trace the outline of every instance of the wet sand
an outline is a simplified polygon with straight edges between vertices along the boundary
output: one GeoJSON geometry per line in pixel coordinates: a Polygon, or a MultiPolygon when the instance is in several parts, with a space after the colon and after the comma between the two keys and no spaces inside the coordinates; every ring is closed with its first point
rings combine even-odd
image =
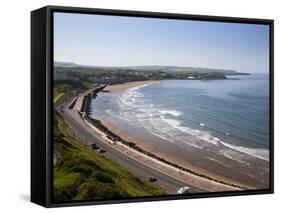
{"type": "Polygon", "coordinates": [[[100,122],[112,132],[119,136],[123,139],[130,142],[134,142],[138,146],[145,150],[155,154],[165,159],[196,172],[200,173],[224,182],[234,184],[243,187],[247,189],[261,189],[268,188],[268,182],[263,182],[255,178],[254,176],[256,168],[249,169],[248,167],[241,168],[241,165],[229,160],[228,159],[218,155],[212,154],[207,155],[204,151],[196,150],[192,147],[187,145],[182,145],[182,147],[177,146],[168,142],[161,140],[156,143],[148,142],[146,139],[133,136],[122,130],[111,122],[104,119],[100,122]]]}
{"type": "MultiPolygon", "coordinates": [[[[172,162],[191,170],[225,182],[237,185],[249,189],[264,189],[269,187],[268,175],[258,175],[257,170],[257,166],[269,167],[267,162],[259,159],[251,162],[251,166],[247,166],[219,155],[213,152],[208,153],[199,149],[195,149],[192,147],[185,144],[177,145],[158,139],[156,143],[151,140],[148,141],[149,137],[146,136],[142,137],[126,132],[119,123],[115,121],[115,123],[109,119],[101,119],[102,124],[114,133],[123,139],[134,143],[143,149],[172,162]]],[[[141,81],[139,82],[131,82],[123,84],[113,85],[107,86],[104,90],[111,92],[116,92],[145,84],[159,82],[157,81],[141,81]]]]}

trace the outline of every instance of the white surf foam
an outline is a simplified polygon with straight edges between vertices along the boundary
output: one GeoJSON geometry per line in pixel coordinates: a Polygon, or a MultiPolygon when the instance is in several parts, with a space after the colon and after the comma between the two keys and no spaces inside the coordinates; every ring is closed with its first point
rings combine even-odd
{"type": "MultiPolygon", "coordinates": [[[[150,103],[144,103],[143,94],[139,93],[137,90],[148,85],[142,85],[130,89],[124,93],[118,98],[121,109],[125,107],[130,107],[131,111],[127,111],[124,115],[123,119],[131,120],[129,121],[138,120],[142,126],[142,127],[152,134],[169,141],[175,143],[180,140],[185,143],[184,138],[188,138],[184,134],[194,137],[200,141],[194,140],[194,142],[187,142],[193,144],[193,146],[202,148],[204,145],[208,147],[212,145],[218,148],[225,156],[230,158],[235,159],[235,154],[237,155],[242,153],[254,157],[264,160],[269,161],[269,151],[265,149],[257,148],[251,148],[229,144],[216,137],[212,136],[209,132],[191,128],[186,126],[181,125],[181,121],[174,119],[169,119],[165,117],[168,114],[177,117],[181,116],[183,113],[179,111],[170,109],[160,109],[150,103]],[[179,132],[175,132],[173,129],[180,131],[183,134],[179,134],[179,132]],[[152,126],[148,126],[149,122],[152,126]],[[138,98],[140,98],[140,102],[138,98]]],[[[204,123],[198,123],[202,127],[208,126],[204,123]]],[[[241,159],[237,157],[237,162],[241,159]]],[[[226,135],[230,135],[229,133],[225,133],[226,135]]]]}
{"type": "Polygon", "coordinates": [[[148,83],[138,86],[133,87],[128,89],[128,91],[136,91],[149,85],[154,84],[152,83],[148,83]]]}
{"type": "Polygon", "coordinates": [[[172,119],[164,119],[166,118],[162,119],[175,128],[182,131],[187,134],[197,137],[197,138],[202,140],[205,142],[210,143],[216,146],[218,146],[222,145],[228,148],[228,149],[235,150],[242,153],[258,158],[264,160],[269,161],[269,151],[265,149],[257,148],[252,148],[240,146],[236,146],[225,142],[218,138],[210,135],[209,133],[201,131],[187,127],[181,126],[181,125],[180,121],[172,119]]]}
{"type": "Polygon", "coordinates": [[[203,132],[199,130],[190,128],[185,126],[182,126],[180,121],[173,119],[166,119],[164,118],[163,120],[172,126],[176,129],[177,129],[187,134],[198,138],[199,139],[211,144],[216,145],[218,144],[219,139],[214,137],[210,135],[206,132],[203,132]]]}
{"type": "Polygon", "coordinates": [[[221,143],[222,144],[227,147],[234,150],[247,154],[260,159],[264,160],[269,161],[269,151],[265,149],[257,148],[251,148],[239,146],[237,146],[223,142],[222,140],[221,143]]]}
{"type": "Polygon", "coordinates": [[[175,110],[158,110],[161,114],[166,115],[164,114],[169,114],[173,116],[177,117],[183,114],[182,113],[182,112],[175,110]]]}
{"type": "MultiPolygon", "coordinates": [[[[150,125],[144,124],[143,127],[150,133],[165,140],[178,145],[179,146],[180,146],[179,143],[181,142],[185,144],[187,144],[193,147],[195,147],[199,149],[203,149],[204,148],[200,146],[190,142],[185,138],[180,135],[181,134],[178,135],[173,126],[167,126],[163,120],[155,118],[151,118],[148,120],[150,125]]],[[[163,117],[162,115],[161,118],[163,117]]]]}

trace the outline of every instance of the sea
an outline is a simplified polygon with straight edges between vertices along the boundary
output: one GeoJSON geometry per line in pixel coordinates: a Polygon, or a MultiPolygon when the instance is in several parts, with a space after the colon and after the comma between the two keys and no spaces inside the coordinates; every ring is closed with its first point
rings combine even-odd
{"type": "Polygon", "coordinates": [[[252,74],[250,75],[232,76],[225,80],[165,80],[128,89],[119,92],[111,93],[102,92],[98,94],[97,98],[92,100],[91,107],[91,117],[98,119],[105,119],[117,126],[125,132],[145,136],[144,131],[150,136],[164,140],[172,145],[185,144],[192,148],[200,150],[212,151],[229,159],[244,163],[250,158],[269,162],[269,112],[270,108],[269,97],[269,75],[261,74],[252,74]]]}

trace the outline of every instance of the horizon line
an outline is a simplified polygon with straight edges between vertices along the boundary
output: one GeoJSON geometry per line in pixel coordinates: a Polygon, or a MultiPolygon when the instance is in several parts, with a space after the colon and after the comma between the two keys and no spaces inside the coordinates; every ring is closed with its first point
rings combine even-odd
{"type": "Polygon", "coordinates": [[[117,67],[177,67],[194,68],[212,69],[225,70],[229,70],[238,72],[237,70],[228,68],[223,68],[205,67],[197,66],[179,65],[161,65],[157,64],[139,65],[96,65],[82,64],[70,61],[55,61],[54,59],[53,63],[70,63],[74,64],[78,66],[93,67],[107,67],[112,68],[117,67]]]}

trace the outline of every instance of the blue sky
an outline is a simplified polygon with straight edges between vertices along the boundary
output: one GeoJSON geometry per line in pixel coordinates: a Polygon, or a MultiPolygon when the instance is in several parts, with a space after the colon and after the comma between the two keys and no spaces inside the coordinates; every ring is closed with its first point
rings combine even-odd
{"type": "Polygon", "coordinates": [[[233,69],[240,72],[261,73],[269,73],[269,26],[265,25],[243,24],[211,22],[159,19],[95,15],[63,13],[55,13],[54,18],[54,57],[55,61],[73,62],[84,65],[117,66],[157,65],[203,67],[214,68],[233,69]]]}

